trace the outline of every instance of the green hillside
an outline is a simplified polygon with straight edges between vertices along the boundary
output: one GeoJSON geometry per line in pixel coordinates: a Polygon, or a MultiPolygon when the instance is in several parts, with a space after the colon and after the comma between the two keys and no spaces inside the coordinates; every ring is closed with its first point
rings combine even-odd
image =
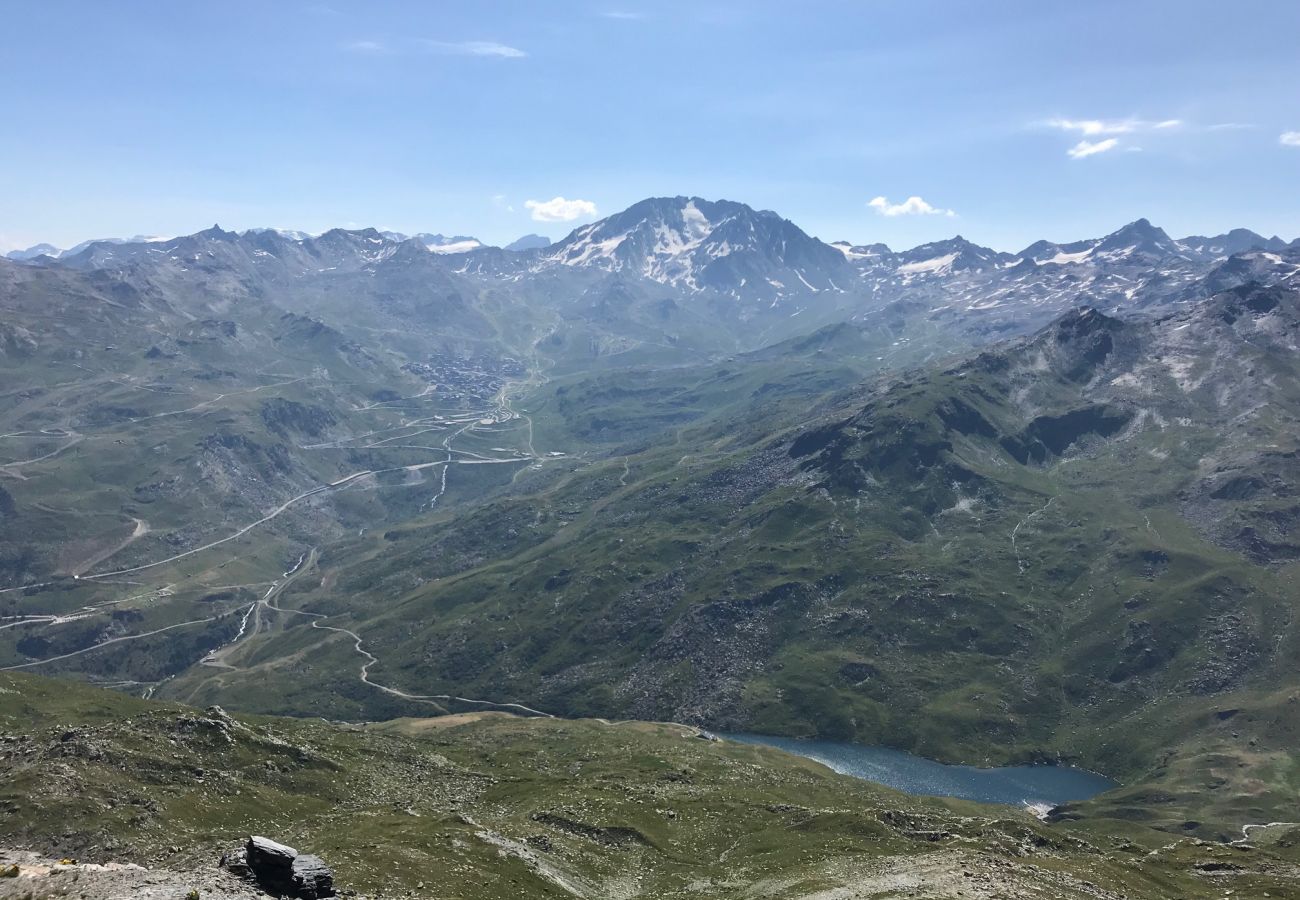
{"type": "Polygon", "coordinates": [[[1296,295],[1246,292],[1151,323],[1127,323],[1091,313],[1071,315],[1028,341],[829,396],[815,422],[796,426],[778,404],[759,437],[744,426],[754,409],[670,431],[636,452],[588,463],[536,490],[521,489],[462,513],[435,515],[331,546],[276,602],[312,616],[285,614],[230,673],[187,672],[164,691],[197,703],[242,701],[262,710],[367,717],[426,708],[466,709],[451,696],[520,704],[559,714],[671,719],[721,727],[889,744],[946,760],[979,764],[1059,758],[1095,768],[1164,797],[1160,804],[1098,803],[1082,813],[1136,818],[1177,831],[1230,839],[1245,823],[1286,818],[1296,773],[1295,569],[1283,522],[1295,503],[1272,467],[1293,465],[1299,383],[1294,356],[1280,339],[1300,316],[1296,295]],[[356,677],[370,657],[368,680],[430,699],[410,705],[356,677]],[[363,636],[363,655],[346,635],[319,630],[327,622],[363,636]],[[283,690],[254,694],[248,687],[269,677],[283,690]],[[1226,774],[1204,780],[1207,758],[1226,774]],[[1244,480],[1260,489],[1221,491],[1244,480]]]}
{"type": "Polygon", "coordinates": [[[138,700],[65,682],[1,674],[0,844],[23,845],[84,861],[136,861],[179,872],[210,867],[221,851],[251,832],[271,835],[325,857],[341,887],[388,896],[455,898],[758,897],[887,896],[910,885],[924,897],[1065,898],[1207,896],[1231,889],[1240,897],[1286,896],[1299,874],[1286,838],[1271,849],[1221,848],[1124,825],[1101,834],[1084,823],[1041,824],[1019,809],[917,799],[834,774],[814,763],[765,748],[703,740],[689,726],[517,718],[496,715],[402,720],[366,727],[244,716],[138,700]]]}

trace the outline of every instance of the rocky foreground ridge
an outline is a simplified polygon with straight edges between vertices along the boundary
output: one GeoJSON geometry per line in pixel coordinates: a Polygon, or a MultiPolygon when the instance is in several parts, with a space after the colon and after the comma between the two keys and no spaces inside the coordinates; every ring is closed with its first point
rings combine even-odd
{"type": "Polygon", "coordinates": [[[0,876],[15,863],[19,870],[0,880],[0,898],[215,900],[276,896],[503,900],[521,898],[862,898],[879,897],[1115,900],[1119,898],[1286,897],[1300,893],[1300,827],[1255,828],[1247,841],[1208,843],[1117,819],[1041,822],[1025,809],[908,796],[834,773],[818,764],[763,747],[700,739],[696,730],[670,724],[517,718],[498,713],[358,725],[239,716],[139,700],[66,682],[2,673],[0,688],[0,849],[0,876]]]}

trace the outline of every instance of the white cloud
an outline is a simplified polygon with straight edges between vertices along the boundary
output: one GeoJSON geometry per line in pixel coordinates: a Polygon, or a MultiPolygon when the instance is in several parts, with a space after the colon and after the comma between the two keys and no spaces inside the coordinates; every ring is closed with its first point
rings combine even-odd
{"type": "Polygon", "coordinates": [[[1078,132],[1087,137],[1126,134],[1154,130],[1165,130],[1181,127],[1183,122],[1177,119],[1151,121],[1131,118],[1120,120],[1106,120],[1094,119],[1078,120],[1055,118],[1046,122],[1049,126],[1063,130],[1078,132]]]}
{"type": "Polygon", "coordinates": [[[431,49],[443,53],[489,57],[506,58],[526,58],[527,53],[517,48],[491,41],[474,41],[450,42],[427,40],[423,43],[431,49]]]}
{"type": "MultiPolygon", "coordinates": [[[[1053,118],[1044,123],[1050,127],[1081,135],[1082,139],[1066,151],[1072,159],[1080,159],[1106,152],[1120,145],[1120,140],[1117,135],[1130,135],[1183,128],[1185,123],[1180,119],[1149,120],[1130,118],[1115,120],[1053,118]]],[[[1126,151],[1141,149],[1125,146],[1126,151]]]]}
{"type": "Polygon", "coordinates": [[[1117,138],[1108,138],[1097,142],[1082,140],[1067,151],[1068,155],[1074,159],[1080,159],[1109,151],[1120,144],[1117,138]]]}
{"type": "Polygon", "coordinates": [[[911,196],[901,203],[891,204],[885,196],[877,196],[868,203],[869,207],[876,210],[880,215],[891,217],[907,215],[940,215],[954,218],[957,214],[951,209],[937,208],[918,196],[911,196]]]}
{"type": "Polygon", "coordinates": [[[629,11],[605,11],[598,14],[601,16],[610,19],[628,21],[635,21],[644,20],[646,17],[645,13],[629,11]]]}
{"type": "Polygon", "coordinates": [[[569,222],[585,216],[594,216],[598,214],[596,205],[592,201],[578,199],[570,200],[559,196],[547,201],[527,200],[524,205],[530,210],[532,219],[541,222],[569,222]]]}
{"type": "Polygon", "coordinates": [[[1279,140],[1282,145],[1293,147],[1300,147],[1300,131],[1289,131],[1280,135],[1279,140]]]}
{"type": "Polygon", "coordinates": [[[493,205],[498,208],[511,213],[515,212],[514,206],[509,202],[508,197],[504,194],[499,193],[492,196],[491,200],[493,205]]]}
{"type": "Polygon", "coordinates": [[[1076,131],[1089,136],[1095,136],[1109,134],[1120,134],[1132,132],[1135,128],[1130,121],[1073,120],[1058,118],[1049,120],[1048,125],[1067,131],[1076,131]]]}

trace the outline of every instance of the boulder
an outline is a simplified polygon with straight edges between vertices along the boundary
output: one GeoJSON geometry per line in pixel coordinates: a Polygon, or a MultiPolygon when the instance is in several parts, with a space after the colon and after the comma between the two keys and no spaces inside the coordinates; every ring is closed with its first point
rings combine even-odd
{"type": "Polygon", "coordinates": [[[336,896],[333,889],[332,872],[319,856],[308,854],[300,854],[293,860],[293,879],[298,891],[298,896],[311,900],[336,896]]]}
{"type": "Polygon", "coordinates": [[[252,836],[246,844],[247,862],[258,885],[266,892],[279,896],[300,896],[294,891],[293,862],[299,853],[296,849],[261,836],[252,836]]]}
{"type": "Polygon", "coordinates": [[[260,889],[273,896],[316,900],[335,897],[332,872],[319,857],[309,854],[301,854],[294,848],[262,836],[251,836],[243,846],[228,851],[221,856],[220,865],[232,874],[256,884],[260,889]]]}

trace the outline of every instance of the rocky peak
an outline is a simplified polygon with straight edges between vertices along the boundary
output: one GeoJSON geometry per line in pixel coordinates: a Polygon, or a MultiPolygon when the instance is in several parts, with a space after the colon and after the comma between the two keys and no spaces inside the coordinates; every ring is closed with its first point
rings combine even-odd
{"type": "Polygon", "coordinates": [[[1163,229],[1153,225],[1145,218],[1141,218],[1100,239],[1095,248],[1096,253],[1107,253],[1117,255],[1131,255],[1137,253],[1155,256],[1178,256],[1183,254],[1177,242],[1173,241],[1163,229]]]}
{"type": "Polygon", "coordinates": [[[1101,242],[1098,238],[1071,242],[1064,244],[1041,240],[1029,245],[1017,255],[1023,259],[1038,264],[1064,264],[1082,262],[1086,260],[1094,248],[1101,242]]]}
{"type": "Polygon", "coordinates": [[[542,249],[550,246],[552,242],[548,237],[534,233],[530,233],[521,237],[502,248],[508,251],[520,252],[524,251],[542,249]]]}
{"type": "Polygon", "coordinates": [[[1043,349],[1052,369],[1071,381],[1088,381],[1107,363],[1122,341],[1122,336],[1130,327],[1122,320],[1105,315],[1094,308],[1085,306],[1068,311],[1044,329],[1032,344],[1043,349]]]}
{"type": "Polygon", "coordinates": [[[1248,229],[1236,228],[1226,233],[1215,236],[1191,236],[1181,239],[1178,243],[1191,252],[1206,259],[1221,259],[1240,253],[1256,250],[1277,251],[1286,248],[1286,243],[1278,236],[1267,238],[1248,229]]]}
{"type": "Polygon", "coordinates": [[[232,241],[239,237],[237,233],[223,230],[217,223],[209,228],[191,235],[194,239],[209,240],[232,241]]]}
{"type": "Polygon", "coordinates": [[[325,232],[316,239],[317,242],[332,243],[345,241],[350,242],[362,240],[376,242],[381,242],[386,240],[378,230],[372,227],[351,230],[339,228],[332,229],[325,232]]]}
{"type": "Polygon", "coordinates": [[[941,275],[953,272],[990,269],[1013,262],[1014,256],[972,243],[958,234],[950,239],[924,244],[898,254],[901,263],[897,271],[904,275],[941,275]]]}
{"type": "Polygon", "coordinates": [[[24,249],[12,250],[6,254],[6,258],[18,261],[22,261],[36,258],[42,256],[56,257],[63,253],[61,249],[49,243],[40,243],[24,249]]]}

